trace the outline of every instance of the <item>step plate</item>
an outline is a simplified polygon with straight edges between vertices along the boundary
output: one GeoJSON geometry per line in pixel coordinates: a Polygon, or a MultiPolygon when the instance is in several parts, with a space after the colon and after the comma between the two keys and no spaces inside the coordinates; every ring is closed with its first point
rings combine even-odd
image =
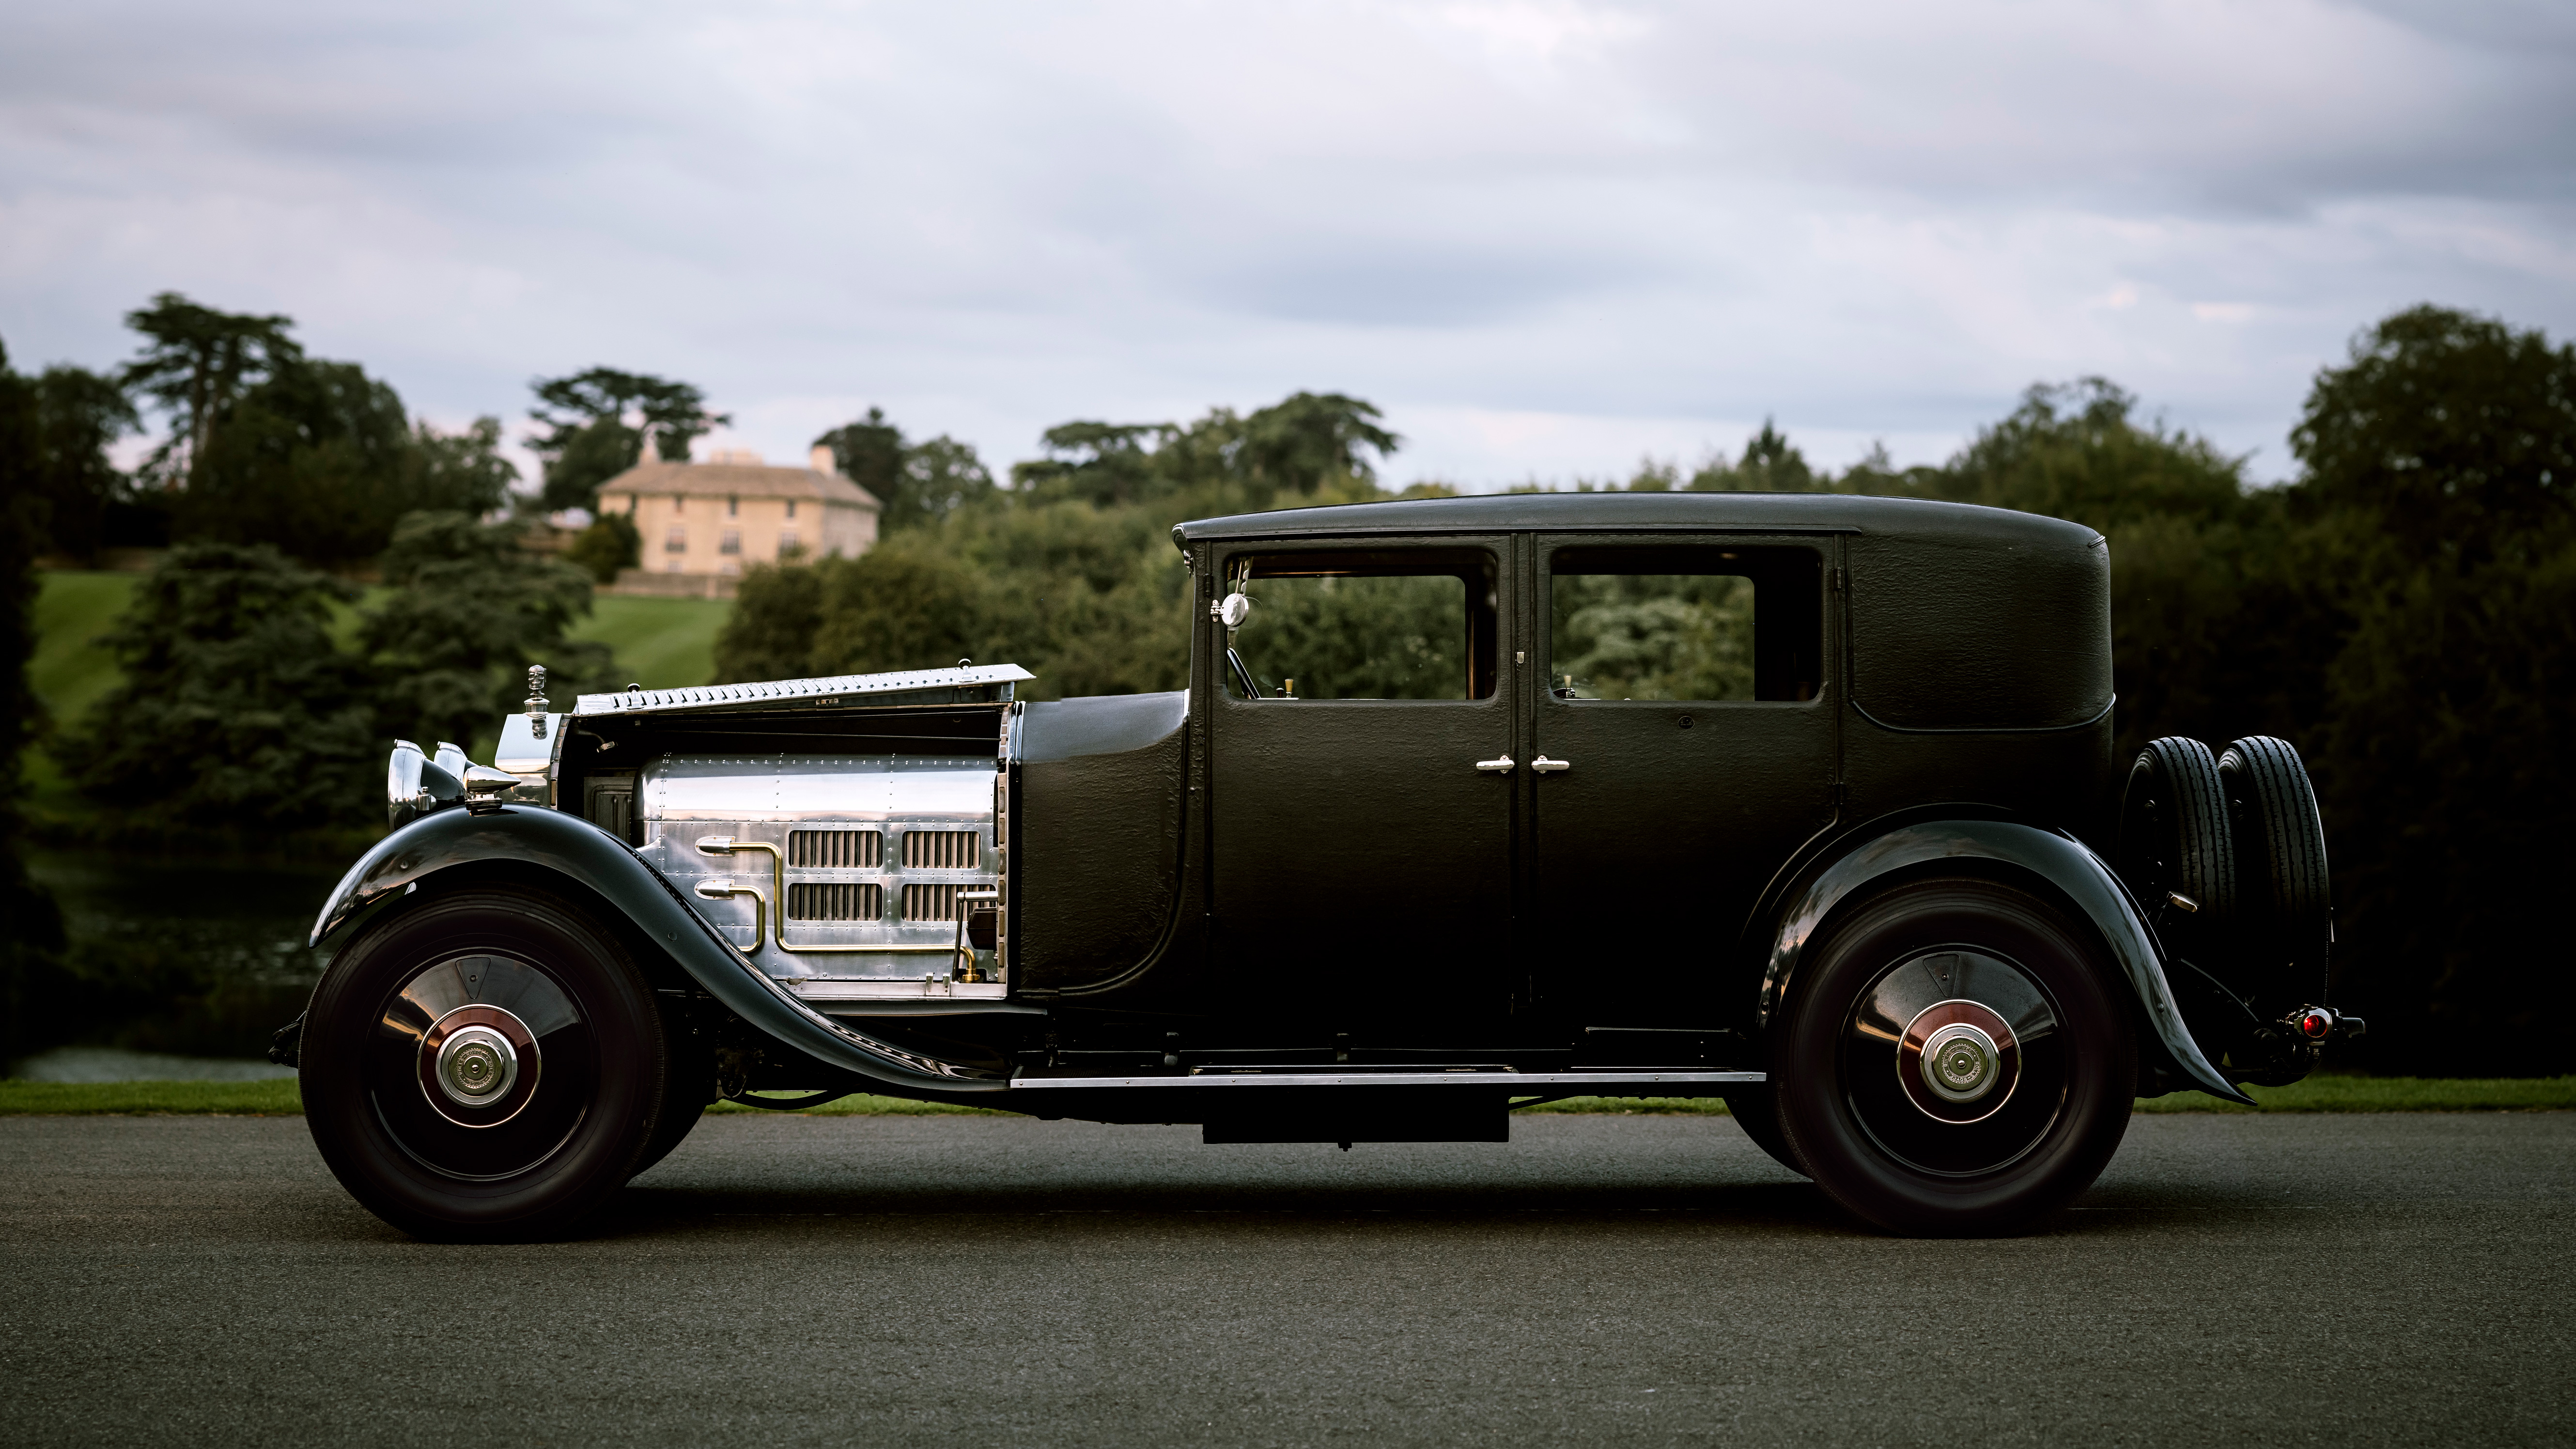
{"type": "Polygon", "coordinates": [[[1140,1076],[1016,1076],[1008,1083],[1011,1090],[1119,1088],[1159,1088],[1468,1086],[1540,1094],[1563,1087],[1628,1088],[1626,1093],[1594,1093],[1598,1095],[1636,1094],[1636,1088],[1760,1084],[1768,1080],[1765,1072],[1672,1070],[1524,1073],[1477,1071],[1366,1072],[1328,1073],[1284,1071],[1140,1076]]]}

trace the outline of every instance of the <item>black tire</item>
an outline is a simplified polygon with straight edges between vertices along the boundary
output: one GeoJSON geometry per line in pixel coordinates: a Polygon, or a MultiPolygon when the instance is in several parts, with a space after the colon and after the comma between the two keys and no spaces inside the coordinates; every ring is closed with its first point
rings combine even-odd
{"type": "Polygon", "coordinates": [[[2115,854],[2117,867],[2167,944],[2186,953],[2230,941],[2237,913],[2239,876],[2225,793],[2215,760],[2207,746],[2196,740],[2170,736],[2151,741],[2133,763],[2124,788],[2115,854]]]}
{"type": "Polygon", "coordinates": [[[2275,737],[2250,737],[2232,742],[2216,765],[2231,818],[2239,877],[2238,914],[2246,990],[2266,1016],[2325,1001],[2332,926],[2332,910],[2325,840],[2312,786],[2295,747],[2275,737]]]}
{"type": "Polygon", "coordinates": [[[1781,1166],[1803,1177],[1809,1175],[1804,1167],[1795,1159],[1779,1126],[1775,1094],[1767,1084],[1724,1094],[1730,1116],[1752,1141],[1781,1166]]]}
{"type": "Polygon", "coordinates": [[[2096,935],[2051,902],[2009,886],[1979,879],[1943,878],[1901,885],[1840,912],[1799,965],[1786,1008],[1774,1025],[1771,1081],[1787,1146],[1835,1202],[1880,1228],[1913,1235],[2014,1232],[2062,1205],[2096,1179],[2124,1136],[2136,1084],[2136,1043],[2096,935]],[[1975,1033],[1985,1037],[1982,1073],[1934,1074],[1923,1062],[1976,1058],[1975,1033]]]}
{"type": "Polygon", "coordinates": [[[688,1105],[674,1102],[667,1106],[661,1126],[629,1175],[630,1179],[642,1175],[663,1160],[682,1143],[703,1117],[707,1104],[688,1105]]]}
{"type": "Polygon", "coordinates": [[[328,1167],[362,1205],[405,1233],[436,1240],[493,1240],[558,1235],[601,1206],[628,1179],[662,1123],[669,1061],[663,1022],[649,985],[614,937],[562,900],[533,892],[477,888],[426,900],[370,930],[342,952],[315,989],[302,1041],[301,1084],[309,1129],[328,1167]]]}
{"type": "Polygon", "coordinates": [[[688,1029],[687,1021],[665,1018],[670,1045],[670,1062],[663,1115],[654,1135],[629,1177],[639,1176],[656,1165],[678,1147],[701,1120],[708,1105],[716,1099],[713,1060],[702,1039],[688,1029]]]}

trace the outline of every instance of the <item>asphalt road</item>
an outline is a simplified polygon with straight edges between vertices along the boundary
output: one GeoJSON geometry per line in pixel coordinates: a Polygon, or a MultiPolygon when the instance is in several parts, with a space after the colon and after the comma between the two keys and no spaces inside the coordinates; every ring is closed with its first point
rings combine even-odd
{"type": "Polygon", "coordinates": [[[633,1442],[1026,1446],[1470,1443],[2566,1443],[2576,1438],[2575,1113],[2503,1115],[2140,1118],[2104,1181],[2046,1232],[2006,1241],[1905,1242],[1856,1231],[1718,1118],[1524,1117],[1510,1146],[1201,1147],[1192,1129],[943,1118],[714,1118],[580,1243],[486,1248],[417,1245],[383,1228],[338,1191],[296,1119],[0,1119],[0,1439],[10,1444],[351,1442],[505,1446],[633,1442]]]}

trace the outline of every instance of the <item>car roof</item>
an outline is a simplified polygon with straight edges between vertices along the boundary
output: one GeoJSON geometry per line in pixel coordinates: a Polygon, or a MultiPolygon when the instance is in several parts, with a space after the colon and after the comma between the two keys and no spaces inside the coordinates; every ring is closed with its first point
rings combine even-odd
{"type": "Polygon", "coordinates": [[[2039,515],[1976,505],[1917,499],[1810,493],[1597,492],[1492,494],[1332,505],[1226,516],[1183,523],[1173,529],[1176,544],[1245,538],[1567,530],[1848,532],[1884,536],[2085,548],[2099,537],[2086,526],[2039,515]]]}

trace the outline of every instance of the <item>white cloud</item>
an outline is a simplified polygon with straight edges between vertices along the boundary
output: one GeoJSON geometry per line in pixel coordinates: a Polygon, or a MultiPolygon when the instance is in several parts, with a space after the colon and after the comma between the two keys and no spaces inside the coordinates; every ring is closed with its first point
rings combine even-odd
{"type": "Polygon", "coordinates": [[[2573,22],[2538,6],[2357,7],[2299,0],[1799,6],[1361,3],[907,6],[795,3],[403,7],[260,0],[213,10],[161,0],[113,0],[19,16],[0,59],[0,333],[19,362],[122,356],[118,316],[165,287],[235,309],[291,313],[316,352],[364,360],[440,420],[523,411],[527,378],[602,362],[696,380],[737,417],[738,442],[779,458],[874,402],[910,431],[970,438],[999,468],[1066,417],[1167,418],[1317,387],[1371,397],[1414,442],[1388,472],[1480,483],[1627,473],[1639,458],[1733,449],[1768,414],[1821,457],[1851,458],[1882,436],[1900,461],[1933,460],[2036,380],[2103,373],[2278,475],[2281,437],[2314,370],[2376,316],[2423,299],[2477,307],[2563,334],[2576,325],[2573,22]]]}

